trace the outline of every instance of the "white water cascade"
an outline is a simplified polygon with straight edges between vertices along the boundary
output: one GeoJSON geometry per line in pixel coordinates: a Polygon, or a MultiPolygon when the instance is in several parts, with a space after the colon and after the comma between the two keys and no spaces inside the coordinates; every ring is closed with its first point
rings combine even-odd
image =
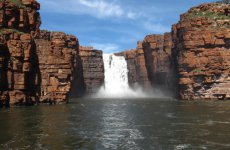
{"type": "Polygon", "coordinates": [[[101,98],[132,98],[139,97],[137,98],[144,97],[149,97],[140,89],[134,90],[129,87],[128,80],[128,74],[127,63],[124,57],[122,56],[116,56],[112,54],[103,54],[104,67],[105,71],[105,78],[104,82],[105,82],[104,86],[101,88],[96,96],[96,97],[101,98]]]}

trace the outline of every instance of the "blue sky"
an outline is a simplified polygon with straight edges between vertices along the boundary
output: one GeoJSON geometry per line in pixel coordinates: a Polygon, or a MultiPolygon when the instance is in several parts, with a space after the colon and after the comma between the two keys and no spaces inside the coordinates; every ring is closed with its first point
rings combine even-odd
{"type": "Polygon", "coordinates": [[[93,46],[98,49],[104,50],[105,53],[111,53],[135,48],[138,40],[143,40],[146,35],[151,34],[161,34],[165,32],[170,32],[172,24],[177,23],[179,19],[179,15],[187,11],[190,7],[198,5],[202,3],[211,2],[215,0],[37,0],[41,5],[41,9],[40,11],[42,19],[42,24],[41,29],[44,29],[52,31],[62,31],[76,36],[79,40],[81,45],[86,46],[93,46]]]}

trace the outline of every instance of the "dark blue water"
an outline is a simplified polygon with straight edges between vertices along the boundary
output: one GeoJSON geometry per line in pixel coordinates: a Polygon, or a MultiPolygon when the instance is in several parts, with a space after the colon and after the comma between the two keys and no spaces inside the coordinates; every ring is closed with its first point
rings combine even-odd
{"type": "Polygon", "coordinates": [[[67,105],[45,106],[39,106],[5,109],[0,109],[0,149],[16,149],[31,150],[35,149],[68,150],[76,149],[87,150],[102,150],[106,149],[131,150],[166,150],[199,149],[211,149],[215,150],[220,149],[230,149],[230,102],[217,101],[213,102],[183,102],[166,100],[146,99],[108,99],[78,99],[67,105]]]}

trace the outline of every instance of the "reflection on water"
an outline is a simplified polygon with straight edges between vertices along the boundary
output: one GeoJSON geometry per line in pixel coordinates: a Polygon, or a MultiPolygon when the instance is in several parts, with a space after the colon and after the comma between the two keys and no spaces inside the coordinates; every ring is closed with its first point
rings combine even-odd
{"type": "Polygon", "coordinates": [[[133,124],[134,119],[132,115],[128,114],[128,108],[126,103],[121,101],[121,104],[114,103],[111,101],[109,102],[104,103],[102,110],[103,114],[101,125],[103,128],[101,129],[101,133],[102,137],[100,139],[102,144],[104,148],[109,149],[134,149],[132,150],[138,149],[142,149],[137,145],[136,140],[143,139],[142,133],[136,128],[133,124]]]}
{"type": "Polygon", "coordinates": [[[161,150],[203,149],[230,149],[230,145],[229,141],[230,137],[230,102],[184,102],[161,100],[139,99],[132,100],[127,99],[111,100],[99,99],[95,100],[85,99],[83,100],[75,100],[76,102],[68,105],[46,106],[31,107],[4,109],[0,109],[0,149],[53,149],[57,150],[66,149],[83,149],[81,150],[96,149],[100,150],[107,149],[132,150],[161,150]]]}

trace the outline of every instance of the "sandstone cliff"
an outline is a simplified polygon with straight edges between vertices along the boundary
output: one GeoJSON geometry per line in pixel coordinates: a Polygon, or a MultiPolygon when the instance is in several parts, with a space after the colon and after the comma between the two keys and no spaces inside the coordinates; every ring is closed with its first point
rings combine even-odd
{"type": "Polygon", "coordinates": [[[139,41],[137,45],[137,48],[132,50],[125,51],[120,53],[116,53],[115,55],[124,56],[127,62],[127,66],[129,71],[128,74],[128,80],[130,87],[135,88],[136,86],[140,86],[145,89],[149,89],[151,87],[150,85],[150,81],[149,81],[146,67],[144,53],[142,45],[142,41],[139,41]]]}
{"type": "Polygon", "coordinates": [[[224,4],[210,3],[212,4],[204,4],[197,7],[192,8],[186,13],[182,15],[180,20],[178,24],[173,25],[173,40],[175,45],[173,49],[173,56],[177,71],[179,88],[178,86],[179,97],[182,99],[213,99],[220,94],[219,96],[225,96],[230,97],[230,28],[230,16],[226,16],[224,13],[225,8],[230,9],[230,5],[224,4]]]}
{"type": "Polygon", "coordinates": [[[152,87],[152,88],[161,90],[162,92],[166,94],[170,94],[173,88],[174,84],[173,76],[171,52],[173,43],[172,42],[172,38],[170,33],[166,33],[163,35],[150,35],[146,36],[143,43],[143,47],[148,75],[148,77],[151,83],[152,87]]]}
{"type": "MultiPolygon", "coordinates": [[[[191,8],[187,13],[181,15],[180,22],[172,26],[172,32],[161,35],[150,35],[146,36],[143,42],[144,58],[146,66],[149,81],[150,81],[153,89],[159,89],[166,94],[175,95],[177,98],[186,100],[189,99],[203,99],[230,98],[230,82],[229,78],[230,74],[229,70],[230,68],[229,39],[230,29],[230,17],[225,10],[230,9],[230,4],[210,3],[191,8]]],[[[137,80],[135,67],[134,63],[129,63],[130,61],[135,59],[135,50],[122,52],[128,56],[128,57],[129,71],[129,79],[131,83],[137,80]]],[[[141,71],[145,73],[146,71],[141,71]]]]}
{"type": "MultiPolygon", "coordinates": [[[[78,40],[76,37],[59,32],[54,32],[40,31],[39,33],[35,33],[34,36],[36,47],[36,54],[38,58],[39,72],[38,76],[39,80],[39,91],[40,102],[52,102],[56,103],[65,102],[68,98],[68,93],[69,93],[74,76],[74,70],[77,69],[77,62],[80,61],[78,55],[79,57],[79,47],[78,40]]],[[[77,76],[74,77],[77,78],[77,76]]]]}
{"type": "Polygon", "coordinates": [[[75,89],[75,82],[81,86],[82,79],[83,81],[81,60],[79,56],[79,47],[78,40],[76,37],[59,32],[39,31],[40,21],[40,17],[38,12],[40,5],[34,0],[4,0],[0,2],[0,70],[0,107],[4,105],[9,107],[9,104],[24,105],[31,105],[37,103],[44,102],[53,103],[68,102],[68,98],[70,94],[75,95],[73,94],[82,95],[78,91],[70,93],[71,87],[75,89]]]}
{"type": "MultiPolygon", "coordinates": [[[[104,83],[104,70],[103,55],[102,57],[103,52],[100,50],[96,50],[92,47],[86,47],[80,46],[80,56],[83,69],[84,85],[85,90],[82,91],[85,91],[83,95],[92,96],[97,93],[97,92],[104,83]]],[[[78,87],[81,88],[83,87],[78,87]]]]}
{"type": "Polygon", "coordinates": [[[38,3],[34,0],[1,0],[0,3],[0,28],[10,28],[24,31],[25,32],[29,32],[32,30],[38,30],[41,23],[40,18],[39,12],[36,11],[40,9],[40,4],[38,3]]]}
{"type": "Polygon", "coordinates": [[[35,76],[38,66],[38,60],[36,56],[35,45],[34,38],[30,35],[30,31],[35,31],[39,29],[40,23],[40,17],[37,11],[40,6],[36,1],[29,0],[25,1],[14,0],[16,1],[4,0],[0,2],[0,60],[0,106],[5,105],[9,105],[9,102],[13,104],[18,104],[23,103],[29,105],[37,102],[38,100],[37,92],[36,87],[37,82],[35,76]]]}
{"type": "Polygon", "coordinates": [[[16,31],[12,31],[4,30],[1,36],[0,34],[1,41],[0,46],[1,44],[0,57],[0,87],[1,103],[8,105],[8,102],[13,103],[25,103],[29,104],[33,103],[37,101],[36,92],[36,80],[33,76],[36,72],[37,62],[36,55],[34,55],[35,51],[35,44],[33,39],[30,34],[20,33],[16,31]]]}
{"type": "MultiPolygon", "coordinates": [[[[102,56],[102,51],[95,50],[91,47],[79,47],[79,43],[76,37],[60,32],[41,31],[39,27],[41,23],[39,12],[40,5],[34,0],[0,0],[0,106],[12,104],[20,105],[24,104],[29,105],[42,102],[54,103],[67,102],[69,97],[76,97],[95,94],[99,88],[103,85],[104,79],[104,66],[102,56]]],[[[115,54],[125,56],[128,66],[129,71],[128,75],[130,87],[134,87],[137,84],[147,89],[152,88],[159,89],[167,94],[178,95],[178,98],[186,100],[191,99],[201,99],[230,98],[230,15],[226,14],[225,10],[230,9],[230,4],[224,4],[210,3],[191,8],[187,13],[181,15],[180,21],[176,24],[172,26],[172,32],[161,35],[147,35],[143,41],[138,43],[137,49],[122,52],[115,54]]]]}

